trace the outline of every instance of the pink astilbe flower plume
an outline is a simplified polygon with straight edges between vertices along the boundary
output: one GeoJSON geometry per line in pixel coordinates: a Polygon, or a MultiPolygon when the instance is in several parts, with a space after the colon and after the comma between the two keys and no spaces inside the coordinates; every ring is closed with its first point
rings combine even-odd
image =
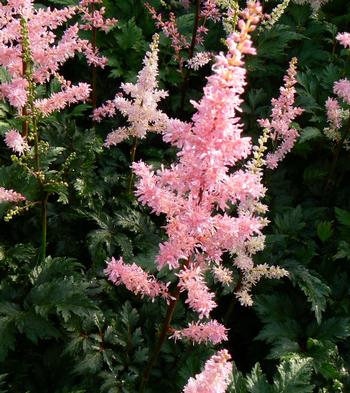
{"type": "Polygon", "coordinates": [[[342,33],[338,33],[336,37],[340,44],[344,46],[344,48],[350,48],[350,33],[346,32],[342,33]]]}
{"type": "Polygon", "coordinates": [[[179,279],[179,283],[178,285],[181,291],[187,291],[187,298],[186,303],[188,303],[190,308],[194,310],[199,313],[199,318],[208,317],[212,309],[216,307],[216,304],[213,300],[214,294],[210,292],[206,284],[205,283],[203,274],[199,266],[195,267],[191,264],[189,268],[184,267],[178,274],[179,279]]]}
{"type": "MultiPolygon", "coordinates": [[[[157,260],[159,269],[166,265],[172,268],[178,268],[182,262],[193,256],[193,270],[199,254],[204,255],[207,262],[214,260],[220,262],[223,252],[235,250],[253,235],[259,233],[264,225],[259,217],[248,212],[236,217],[229,216],[226,212],[220,214],[216,208],[225,210],[232,204],[239,204],[251,199],[258,201],[265,193],[260,177],[249,170],[241,170],[234,173],[229,169],[250,154],[252,148],[250,138],[241,136],[242,126],[237,116],[242,102],[241,95],[244,91],[245,82],[244,55],[256,53],[250,41],[250,32],[254,30],[261,13],[260,4],[248,1],[248,8],[243,12],[238,31],[227,38],[228,54],[219,54],[213,67],[213,74],[209,78],[201,101],[193,104],[197,110],[190,123],[185,123],[178,120],[170,120],[162,138],[179,148],[178,161],[168,169],[162,168],[155,173],[148,166],[141,162],[133,164],[134,171],[139,178],[136,193],[141,203],[146,204],[157,214],[165,213],[167,217],[166,229],[169,239],[161,245],[157,260]]],[[[210,311],[212,299],[207,298],[210,311]]]]}
{"type": "Polygon", "coordinates": [[[348,104],[350,104],[350,81],[346,78],[344,78],[334,83],[333,91],[338,97],[342,99],[348,104]]]}
{"type": "MultiPolygon", "coordinates": [[[[181,52],[185,50],[189,50],[189,56],[192,57],[196,45],[203,44],[205,37],[209,30],[206,26],[207,21],[210,20],[217,23],[221,18],[221,12],[215,0],[203,0],[201,4],[198,16],[198,25],[195,36],[195,40],[192,44],[191,38],[185,35],[180,32],[177,24],[176,15],[172,12],[169,13],[167,21],[161,13],[157,13],[156,9],[147,3],[145,4],[156,24],[156,27],[162,30],[163,34],[171,39],[171,45],[175,53],[175,57],[178,62],[181,70],[185,60],[181,52]]],[[[197,53],[201,61],[193,64],[203,64],[204,59],[208,57],[205,55],[201,56],[201,52],[197,53]]],[[[184,2],[185,9],[189,9],[189,2],[184,2]]],[[[192,68],[196,70],[196,66],[192,68]]],[[[209,61],[205,61],[205,64],[209,61]]]]}
{"type": "Polygon", "coordinates": [[[17,130],[12,129],[12,130],[7,131],[5,135],[5,142],[8,148],[9,148],[20,155],[24,153],[24,151],[28,149],[28,145],[26,141],[17,130]]]}
{"type": "Polygon", "coordinates": [[[215,320],[211,320],[210,322],[204,323],[193,322],[189,323],[188,327],[181,330],[174,330],[171,338],[176,340],[181,339],[187,339],[197,344],[210,342],[215,345],[227,340],[227,329],[221,324],[215,320]]]}
{"type": "MultiPolygon", "coordinates": [[[[35,8],[32,1],[27,0],[22,2],[12,1],[0,5],[0,26],[1,30],[0,41],[0,65],[5,68],[11,78],[10,82],[0,83],[0,96],[7,99],[22,115],[22,109],[27,106],[29,83],[26,73],[30,67],[31,83],[35,85],[47,83],[52,78],[62,81],[59,75],[60,67],[70,58],[74,57],[76,53],[84,53],[89,63],[103,67],[106,63],[106,58],[100,57],[97,50],[86,40],[79,37],[79,24],[68,25],[69,21],[77,14],[77,7],[66,7],[60,10],[47,8],[35,8]],[[30,52],[30,59],[23,59],[24,38],[28,40],[27,45],[30,52]],[[68,26],[61,34],[57,35],[55,30],[67,24],[68,26]],[[27,31],[27,39],[23,35],[23,22],[27,31]]],[[[60,100],[60,108],[77,100],[86,100],[86,94],[78,96],[72,85],[68,90],[65,83],[63,88],[66,101],[60,100]]]]}
{"type": "Polygon", "coordinates": [[[206,363],[203,371],[194,378],[190,378],[183,390],[183,393],[224,393],[226,390],[230,382],[232,371],[232,363],[229,361],[231,357],[226,349],[219,351],[209,359],[206,363]]]}
{"type": "Polygon", "coordinates": [[[113,100],[108,101],[103,105],[95,110],[93,117],[95,121],[101,121],[102,118],[108,116],[110,117],[115,115],[117,110],[127,117],[129,125],[128,127],[121,127],[110,133],[107,137],[104,146],[109,147],[119,143],[130,136],[141,138],[145,137],[147,131],[162,132],[166,125],[169,118],[161,111],[157,107],[159,101],[167,96],[167,92],[158,88],[157,76],[158,72],[158,43],[159,37],[155,33],[151,46],[144,59],[144,68],[139,72],[136,84],[130,83],[123,83],[121,87],[125,94],[129,95],[131,99],[125,98],[122,94],[117,94],[113,100]]]}
{"type": "Polygon", "coordinates": [[[79,27],[84,30],[88,30],[99,29],[107,33],[111,28],[115,26],[118,21],[114,18],[105,18],[105,13],[106,9],[102,5],[102,7],[98,9],[97,6],[103,4],[103,0],[82,0],[79,4],[79,11],[82,16],[82,23],[79,27]]]}
{"type": "Polygon", "coordinates": [[[113,257],[108,263],[105,272],[109,279],[111,281],[116,285],[124,284],[126,288],[136,294],[140,294],[142,297],[147,296],[153,299],[158,296],[165,298],[168,301],[170,297],[167,286],[163,283],[157,280],[152,276],[147,273],[140,267],[135,264],[131,264],[131,265],[124,263],[123,259],[115,260],[113,257]]]}
{"type": "Polygon", "coordinates": [[[271,120],[267,119],[260,120],[260,125],[266,128],[270,131],[271,138],[276,141],[280,141],[280,144],[274,152],[267,155],[266,160],[266,164],[268,168],[272,169],[276,168],[278,164],[293,147],[299,134],[296,129],[292,127],[292,121],[303,112],[303,109],[294,106],[295,96],[296,73],[296,58],[293,58],[288,69],[287,74],[284,78],[285,86],[280,88],[280,96],[276,99],[272,99],[273,110],[272,108],[271,120]]]}
{"type": "Polygon", "coordinates": [[[0,203],[6,202],[10,202],[15,203],[21,202],[26,200],[26,198],[21,194],[12,190],[8,190],[3,187],[0,187],[0,203]]]}

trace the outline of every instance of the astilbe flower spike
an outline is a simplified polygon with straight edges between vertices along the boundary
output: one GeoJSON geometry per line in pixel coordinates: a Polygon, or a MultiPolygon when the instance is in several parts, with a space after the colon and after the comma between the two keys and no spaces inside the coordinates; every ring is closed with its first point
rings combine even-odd
{"type": "Polygon", "coordinates": [[[260,125],[268,129],[273,140],[281,142],[277,149],[273,153],[269,153],[266,158],[266,164],[268,168],[272,169],[276,168],[278,164],[293,147],[299,134],[296,129],[292,127],[292,121],[303,112],[303,109],[294,106],[295,97],[296,71],[296,66],[297,60],[293,57],[288,69],[287,74],[284,78],[285,86],[280,88],[280,96],[276,99],[272,99],[273,110],[272,108],[271,120],[267,119],[260,120],[260,125]]]}
{"type": "MultiPolygon", "coordinates": [[[[145,4],[156,24],[157,28],[161,29],[164,35],[170,38],[172,47],[175,53],[175,57],[178,62],[181,70],[183,67],[184,59],[180,51],[189,50],[189,58],[187,64],[191,66],[191,59],[196,45],[200,45],[203,44],[205,36],[209,30],[206,26],[207,21],[210,20],[217,23],[222,17],[221,12],[215,0],[205,0],[201,2],[198,14],[198,26],[194,37],[194,41],[192,43],[190,38],[180,32],[178,28],[175,14],[172,12],[169,13],[168,20],[165,20],[161,13],[157,13],[156,9],[147,3],[145,4]]],[[[194,65],[193,69],[205,64],[209,61],[208,56],[203,52],[197,53],[199,62],[194,61],[194,65]]],[[[189,3],[185,4],[185,8],[188,9],[189,3]]]]}
{"type": "Polygon", "coordinates": [[[26,198],[21,194],[12,190],[8,190],[3,187],[0,187],[0,203],[7,202],[17,203],[26,200],[26,198]]]}
{"type": "MultiPolygon", "coordinates": [[[[342,137],[341,128],[343,127],[345,120],[349,119],[350,114],[349,110],[350,98],[350,81],[346,78],[334,82],[333,91],[337,96],[337,98],[328,97],[325,104],[328,124],[329,126],[324,128],[324,133],[328,139],[336,143],[341,143],[346,150],[349,150],[350,142],[349,138],[342,137]],[[341,106],[339,99],[343,101],[341,106]]],[[[337,34],[336,38],[345,48],[350,47],[350,33],[345,32],[337,34]]]]}
{"type": "Polygon", "coordinates": [[[238,24],[239,32],[233,34],[227,39],[228,55],[219,54],[213,67],[214,73],[208,79],[202,100],[198,103],[192,102],[198,112],[192,117],[192,123],[185,123],[178,120],[170,120],[162,138],[179,148],[178,161],[168,169],[162,168],[155,173],[148,166],[141,162],[133,164],[134,171],[139,178],[136,193],[141,203],[146,204],[157,214],[164,213],[167,217],[166,229],[169,239],[160,246],[157,261],[159,270],[166,265],[173,269],[181,269],[178,273],[180,290],[186,290],[190,307],[197,311],[200,317],[207,317],[215,305],[212,294],[207,287],[202,273],[213,262],[220,266],[223,253],[228,251],[234,253],[242,249],[242,245],[260,233],[266,222],[248,206],[254,205],[265,193],[260,174],[247,168],[235,172],[229,171],[237,162],[247,157],[252,150],[250,138],[241,136],[242,126],[237,116],[242,100],[240,96],[244,90],[245,82],[244,55],[256,53],[250,41],[250,32],[253,31],[261,13],[260,4],[248,1],[248,6],[238,24]],[[226,210],[232,203],[241,206],[240,213],[237,217],[228,215],[226,210]],[[184,261],[188,262],[187,267],[182,267],[184,261]]]}
{"type": "Polygon", "coordinates": [[[232,359],[226,349],[219,351],[209,359],[206,363],[203,371],[194,378],[190,378],[183,390],[183,393],[224,393],[230,382],[232,371],[232,363],[228,360],[232,359]]]}
{"type": "Polygon", "coordinates": [[[314,14],[318,12],[321,7],[329,1],[330,0],[292,0],[297,4],[309,4],[314,14]]]}
{"type": "Polygon", "coordinates": [[[344,46],[344,48],[350,48],[350,33],[346,32],[342,32],[344,33],[338,33],[336,37],[340,44],[344,46]]]}
{"type": "MultiPolygon", "coordinates": [[[[18,109],[19,114],[22,115],[22,109],[27,105],[29,84],[26,72],[30,69],[32,84],[42,84],[47,82],[53,77],[60,81],[59,70],[62,64],[80,52],[85,54],[89,63],[103,67],[106,63],[106,58],[100,57],[96,49],[86,40],[82,39],[78,36],[79,28],[77,24],[69,25],[59,39],[54,31],[71,20],[77,11],[77,7],[66,7],[60,10],[47,8],[36,9],[30,0],[17,1],[9,0],[6,5],[0,4],[0,26],[1,30],[0,43],[0,65],[5,68],[11,78],[10,82],[4,82],[0,84],[0,95],[8,100],[11,105],[18,109]],[[23,59],[23,50],[24,44],[28,46],[30,53],[30,59],[23,59]],[[23,34],[23,22],[27,31],[27,39],[23,34]]],[[[67,101],[62,101],[62,96],[60,92],[52,95],[48,100],[60,100],[60,109],[65,103],[74,102],[78,99],[84,101],[88,98],[89,90],[85,89],[78,96],[72,86],[68,88],[65,82],[63,88],[67,101]]],[[[40,101],[33,103],[38,105],[37,109],[40,109],[40,101]]]]}
{"type": "Polygon", "coordinates": [[[210,321],[205,323],[193,322],[189,323],[188,327],[181,330],[174,330],[171,337],[175,340],[181,339],[185,338],[197,344],[210,342],[214,345],[227,340],[227,329],[221,324],[215,320],[210,321]]]}
{"type": "Polygon", "coordinates": [[[159,36],[155,34],[149,51],[147,52],[143,62],[144,68],[139,72],[136,84],[130,83],[123,83],[121,87],[125,94],[130,95],[132,99],[124,98],[121,94],[117,94],[113,100],[108,101],[103,105],[95,110],[93,117],[95,121],[100,121],[104,117],[109,117],[113,116],[119,111],[128,118],[129,127],[121,127],[108,134],[104,146],[109,147],[117,144],[130,136],[141,138],[145,137],[147,131],[162,132],[167,124],[168,117],[161,111],[157,107],[159,101],[167,96],[167,92],[158,88],[157,76],[158,72],[158,46],[159,36]]]}
{"type": "Polygon", "coordinates": [[[99,9],[95,6],[103,4],[103,0],[82,0],[79,4],[79,11],[82,16],[82,24],[80,24],[80,28],[84,30],[88,30],[99,29],[107,33],[111,28],[115,26],[118,21],[114,18],[105,18],[105,13],[106,9],[103,6],[99,9]]]}
{"type": "Polygon", "coordinates": [[[111,281],[116,285],[124,284],[126,288],[136,294],[140,294],[142,296],[149,296],[153,301],[155,297],[160,296],[164,298],[168,301],[170,297],[167,286],[163,283],[155,279],[155,277],[149,275],[134,263],[130,265],[125,263],[122,258],[116,261],[113,257],[108,263],[105,272],[109,279],[111,281]]]}
{"type": "Polygon", "coordinates": [[[12,129],[8,131],[7,131],[5,135],[5,143],[7,146],[9,148],[20,155],[21,155],[25,152],[24,151],[28,149],[28,144],[24,138],[22,136],[17,130],[12,129]]]}

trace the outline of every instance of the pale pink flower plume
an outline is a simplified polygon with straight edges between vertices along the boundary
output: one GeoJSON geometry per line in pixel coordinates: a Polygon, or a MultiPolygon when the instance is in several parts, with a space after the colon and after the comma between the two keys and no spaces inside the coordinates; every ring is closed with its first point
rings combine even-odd
{"type": "Polygon", "coordinates": [[[228,386],[230,384],[232,371],[232,363],[229,361],[231,357],[226,349],[224,349],[219,351],[208,360],[205,364],[204,370],[194,378],[190,378],[183,390],[183,393],[225,393],[228,386]]]}
{"type": "Polygon", "coordinates": [[[309,4],[313,11],[313,13],[317,13],[321,7],[329,1],[330,0],[293,0],[295,3],[300,4],[309,4]]]}
{"type": "MultiPolygon", "coordinates": [[[[250,138],[240,136],[243,126],[237,116],[240,110],[245,83],[244,55],[256,53],[252,46],[249,33],[253,31],[261,13],[261,5],[248,1],[248,8],[242,13],[243,18],[239,24],[240,31],[231,35],[227,40],[228,54],[219,54],[213,67],[213,74],[209,78],[200,103],[192,102],[197,110],[189,124],[171,118],[163,134],[163,139],[179,149],[177,162],[167,169],[162,168],[155,172],[148,166],[141,162],[133,164],[134,173],[139,177],[136,193],[141,203],[147,205],[157,214],[166,214],[168,240],[160,246],[157,261],[159,270],[166,265],[170,268],[179,268],[181,261],[192,259],[194,264],[198,255],[202,254],[207,262],[212,261],[220,262],[223,253],[235,250],[254,235],[259,234],[264,225],[260,217],[250,212],[245,212],[237,217],[228,215],[225,211],[230,205],[244,203],[249,200],[258,201],[265,193],[260,176],[249,170],[231,171],[232,167],[241,160],[247,158],[252,150],[250,138]],[[218,207],[225,212],[218,212],[218,207]]],[[[206,315],[214,305],[209,291],[203,291],[207,305],[201,315],[206,315]]],[[[190,300],[192,306],[198,309],[193,296],[190,300]]],[[[189,281],[193,286],[203,279],[197,281],[189,281]]]]}
{"type": "Polygon", "coordinates": [[[203,272],[199,266],[195,267],[191,264],[189,268],[185,267],[176,275],[180,278],[179,279],[178,287],[180,288],[180,291],[187,291],[187,298],[185,302],[188,303],[189,307],[196,311],[199,315],[199,318],[208,317],[212,309],[216,307],[216,303],[213,299],[215,295],[210,291],[205,282],[203,272]]]}
{"type": "Polygon", "coordinates": [[[143,61],[144,65],[143,69],[139,72],[136,84],[130,83],[123,83],[121,87],[125,94],[131,96],[130,100],[119,93],[115,96],[114,100],[110,100],[100,107],[95,110],[93,117],[95,121],[99,121],[106,116],[114,116],[117,110],[127,117],[129,126],[119,128],[111,132],[107,137],[104,146],[109,147],[119,143],[130,136],[141,138],[145,137],[148,131],[160,132],[165,128],[168,118],[164,113],[157,108],[159,101],[167,96],[167,92],[163,90],[158,89],[157,74],[158,76],[158,35],[154,35],[152,44],[143,61]]]}
{"type": "MultiPolygon", "coordinates": [[[[77,12],[77,6],[66,7],[59,10],[48,8],[35,8],[32,1],[8,1],[6,5],[1,5],[0,22],[1,29],[0,48],[0,66],[4,67],[10,76],[12,81],[0,83],[0,95],[8,100],[11,105],[18,109],[19,114],[22,114],[22,109],[27,105],[28,83],[24,75],[22,55],[22,27],[19,19],[23,17],[28,31],[30,55],[32,62],[32,78],[34,84],[43,84],[49,82],[54,77],[60,81],[59,71],[61,66],[70,58],[74,57],[78,53],[84,53],[89,63],[103,67],[108,59],[99,56],[97,49],[88,41],[79,37],[79,24],[68,25],[66,29],[56,34],[55,30],[68,24],[77,12]]],[[[72,92],[72,98],[64,100],[68,104],[77,101],[77,96],[74,90],[66,89],[66,97],[72,92]]],[[[61,108],[62,101],[58,108],[61,108]]]]}
{"type": "Polygon", "coordinates": [[[45,116],[47,116],[53,112],[59,110],[61,110],[67,106],[80,101],[85,102],[89,97],[91,90],[90,86],[86,83],[80,83],[77,85],[67,86],[61,91],[57,93],[52,94],[50,98],[40,99],[35,101],[35,107],[45,116]]]}
{"type": "Polygon", "coordinates": [[[266,160],[267,167],[274,170],[278,164],[293,147],[299,134],[291,125],[294,119],[303,112],[303,109],[294,106],[295,96],[296,73],[296,64],[297,60],[294,58],[291,62],[286,76],[284,78],[285,86],[280,88],[280,96],[276,99],[272,99],[273,110],[272,108],[271,120],[265,119],[259,121],[260,125],[270,130],[271,138],[276,141],[280,141],[280,144],[274,152],[267,155],[266,160]]]}
{"type": "Polygon", "coordinates": [[[341,109],[339,104],[337,100],[329,97],[327,100],[325,105],[326,107],[328,121],[332,129],[338,129],[342,126],[341,109]]]}
{"type": "Polygon", "coordinates": [[[84,30],[92,30],[93,28],[103,30],[101,31],[107,32],[118,23],[117,19],[113,18],[105,18],[105,7],[103,7],[96,9],[96,4],[101,4],[104,2],[101,0],[98,1],[94,0],[82,0],[79,4],[79,10],[82,15],[82,20],[84,23],[80,25],[80,28],[84,30]]]}
{"type": "Polygon", "coordinates": [[[125,263],[122,258],[115,260],[114,257],[107,263],[107,267],[104,271],[110,280],[117,286],[121,284],[125,285],[127,289],[136,294],[140,294],[142,297],[147,296],[153,299],[159,295],[168,301],[170,297],[167,286],[163,283],[159,281],[154,277],[145,272],[142,268],[138,266],[134,263],[130,265],[125,263]]]}
{"type": "Polygon", "coordinates": [[[350,33],[346,32],[342,33],[338,33],[336,37],[336,38],[340,43],[342,45],[346,48],[350,48],[350,33]]]}
{"type": "MultiPolygon", "coordinates": [[[[168,20],[164,20],[162,14],[158,14],[154,7],[147,3],[145,3],[146,8],[148,9],[153,19],[155,20],[157,28],[161,29],[165,36],[169,37],[171,41],[171,45],[175,52],[175,57],[179,63],[181,68],[182,68],[184,60],[180,52],[190,48],[191,44],[190,39],[179,31],[177,24],[175,13],[170,12],[168,16],[168,20]]],[[[217,22],[221,19],[221,12],[215,0],[202,0],[199,16],[199,27],[198,25],[195,44],[198,45],[203,44],[205,36],[209,30],[205,25],[208,19],[217,22]]],[[[189,8],[189,1],[184,1],[183,4],[185,8],[189,8]]]]}
{"type": "Polygon", "coordinates": [[[208,52],[199,52],[193,57],[187,61],[187,67],[193,69],[193,70],[197,70],[205,65],[210,62],[213,56],[212,53],[208,52]]]}
{"type": "Polygon", "coordinates": [[[206,19],[213,20],[211,21],[218,22],[221,18],[221,14],[220,10],[217,5],[215,0],[206,0],[204,1],[203,2],[201,12],[201,16],[206,19]]]}
{"type": "Polygon", "coordinates": [[[179,32],[176,22],[176,18],[174,13],[170,12],[168,21],[164,21],[162,15],[157,13],[154,7],[147,3],[145,3],[145,7],[147,8],[150,13],[152,17],[156,22],[156,27],[162,29],[165,36],[169,37],[171,40],[171,44],[175,52],[175,56],[179,61],[181,57],[180,54],[181,51],[190,47],[190,42],[187,37],[179,32]]]}
{"type": "Polygon", "coordinates": [[[181,339],[187,339],[193,342],[198,344],[203,343],[207,343],[209,342],[215,345],[227,340],[227,330],[224,325],[221,324],[215,320],[210,321],[205,323],[193,322],[189,323],[188,327],[181,330],[175,330],[170,338],[172,338],[176,340],[181,339]]]}
{"type": "Polygon", "coordinates": [[[216,280],[220,282],[221,284],[225,285],[229,285],[233,282],[233,278],[232,273],[229,269],[225,267],[220,264],[216,265],[211,269],[216,280]]]}
{"type": "Polygon", "coordinates": [[[5,135],[5,143],[7,146],[9,148],[20,155],[24,153],[24,151],[28,149],[28,145],[26,141],[22,136],[17,130],[12,129],[12,130],[7,131],[5,135]]]}
{"type": "Polygon", "coordinates": [[[350,82],[348,79],[344,78],[334,83],[333,91],[339,98],[343,99],[346,103],[350,104],[350,82]]]}
{"type": "MultiPolygon", "coordinates": [[[[7,99],[11,105],[17,108],[22,108],[26,105],[27,99],[27,94],[28,83],[24,78],[17,77],[9,83],[5,82],[0,84],[0,90],[1,98],[7,98],[7,99]]],[[[0,55],[1,53],[1,43],[0,45],[0,55]]],[[[1,62],[1,55],[0,60],[1,62]]]]}
{"type": "Polygon", "coordinates": [[[21,194],[12,190],[8,190],[3,187],[0,187],[0,203],[7,202],[11,202],[16,203],[27,200],[26,199],[26,198],[21,194]]]}

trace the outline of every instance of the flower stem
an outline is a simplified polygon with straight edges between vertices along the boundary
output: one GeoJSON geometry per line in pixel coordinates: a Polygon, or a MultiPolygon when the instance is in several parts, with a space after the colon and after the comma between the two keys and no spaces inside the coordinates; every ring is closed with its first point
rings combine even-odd
{"type": "Polygon", "coordinates": [[[168,306],[165,318],[162,329],[158,338],[156,345],[152,354],[149,359],[145,369],[140,383],[140,388],[138,392],[143,393],[149,378],[152,369],[157,360],[159,354],[166,337],[169,330],[175,308],[178,302],[180,294],[180,289],[181,288],[177,287],[174,294],[173,293],[173,298],[170,302],[168,306]]]}
{"type": "Polygon", "coordinates": [[[41,244],[40,251],[38,257],[38,264],[40,264],[46,257],[47,234],[47,213],[48,211],[47,206],[49,194],[46,194],[44,199],[42,201],[42,231],[41,244]]]}
{"type": "Polygon", "coordinates": [[[34,166],[36,178],[40,189],[43,196],[41,202],[42,207],[41,212],[41,231],[42,229],[41,238],[41,244],[37,262],[39,264],[45,259],[46,253],[47,231],[47,203],[49,195],[48,193],[44,191],[44,184],[45,180],[44,176],[41,172],[40,164],[39,145],[39,134],[37,120],[38,114],[34,104],[35,98],[35,84],[33,80],[33,63],[30,45],[27,21],[23,16],[20,22],[21,23],[22,43],[22,52],[23,74],[28,84],[28,96],[27,100],[28,104],[23,110],[23,114],[27,116],[28,114],[28,108],[30,112],[29,115],[31,126],[30,130],[28,120],[25,120],[23,127],[26,133],[30,133],[34,140],[34,166]]]}
{"type": "MultiPolygon", "coordinates": [[[[137,145],[137,137],[134,137],[133,140],[133,144],[130,152],[131,158],[131,164],[133,164],[135,160],[137,145]]],[[[128,194],[132,195],[132,187],[134,175],[132,169],[129,175],[128,188],[128,194]]]]}

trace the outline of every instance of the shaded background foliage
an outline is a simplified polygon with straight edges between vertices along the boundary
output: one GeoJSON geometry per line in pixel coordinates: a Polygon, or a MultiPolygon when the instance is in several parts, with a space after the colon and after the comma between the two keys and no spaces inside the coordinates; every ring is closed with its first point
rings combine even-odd
{"type": "MultiPolygon", "coordinates": [[[[152,273],[159,242],[164,240],[163,220],[139,205],[128,191],[131,141],[109,150],[102,147],[106,132],[124,123],[122,118],[108,120],[97,126],[90,121],[91,106],[85,103],[42,121],[43,139],[52,146],[45,157],[47,165],[56,170],[70,157],[63,176],[68,185],[57,188],[48,205],[48,256],[42,264],[37,264],[40,227],[39,208],[35,207],[7,223],[1,222],[0,269],[0,392],[60,393],[119,392],[135,392],[138,379],[155,341],[154,326],[159,330],[166,306],[157,300],[152,303],[131,295],[125,288],[110,286],[103,274],[106,259],[112,255],[123,255],[127,261],[134,261],[152,273]]],[[[306,109],[299,121],[300,138],[293,151],[274,173],[266,173],[265,182],[268,189],[267,203],[270,207],[266,249],[258,256],[259,261],[279,265],[290,271],[290,278],[279,281],[263,281],[255,288],[254,307],[247,309],[237,304],[229,290],[221,290],[214,317],[225,322],[230,329],[228,346],[237,366],[229,392],[321,392],[345,392],[350,389],[349,364],[350,307],[349,298],[350,223],[349,152],[343,149],[337,154],[337,148],[321,132],[327,125],[324,104],[336,80],[350,74],[349,54],[336,43],[335,35],[350,28],[350,5],[340,0],[334,0],[324,6],[316,18],[311,17],[311,8],[290,3],[285,13],[271,29],[259,29],[254,37],[258,55],[248,60],[249,80],[243,112],[247,135],[257,138],[259,131],[256,120],[269,114],[271,97],[276,96],[284,72],[291,57],[298,57],[298,105],[306,109]]],[[[113,97],[122,82],[135,80],[155,27],[142,1],[110,1],[104,1],[109,15],[119,19],[119,23],[106,35],[98,33],[97,45],[109,59],[108,67],[98,73],[98,101],[102,102],[113,97]]],[[[148,392],[180,392],[189,377],[199,371],[204,361],[214,350],[209,346],[197,346],[168,340],[152,373],[148,392]]],[[[160,85],[171,93],[161,106],[168,114],[188,119],[194,110],[189,103],[179,115],[181,77],[167,38],[160,36],[160,85]]],[[[35,187],[0,142],[0,185],[18,190],[35,199],[35,187]]],[[[138,145],[137,156],[157,167],[174,159],[176,152],[164,144],[158,135],[150,135],[138,145]]],[[[190,33],[193,23],[193,9],[186,12],[174,1],[163,3],[151,1],[156,8],[177,13],[181,31],[190,33]]],[[[195,99],[201,96],[205,76],[210,73],[210,67],[206,66],[197,72],[191,71],[187,96],[195,99]]],[[[64,72],[70,79],[90,81],[90,70],[77,59],[65,65],[64,72]]],[[[204,48],[215,51],[225,48],[219,39],[225,35],[220,26],[211,26],[204,48]]],[[[0,108],[0,131],[3,135],[17,121],[7,104],[2,102],[0,108]]],[[[181,304],[175,309],[174,327],[190,319],[190,312],[181,304]]],[[[65,6],[70,0],[53,0],[44,5],[65,6]]],[[[270,0],[265,6],[269,11],[278,3],[270,0]]],[[[170,271],[160,273],[169,280],[174,279],[170,271]]],[[[8,206],[0,205],[0,213],[4,216],[8,206]]]]}

